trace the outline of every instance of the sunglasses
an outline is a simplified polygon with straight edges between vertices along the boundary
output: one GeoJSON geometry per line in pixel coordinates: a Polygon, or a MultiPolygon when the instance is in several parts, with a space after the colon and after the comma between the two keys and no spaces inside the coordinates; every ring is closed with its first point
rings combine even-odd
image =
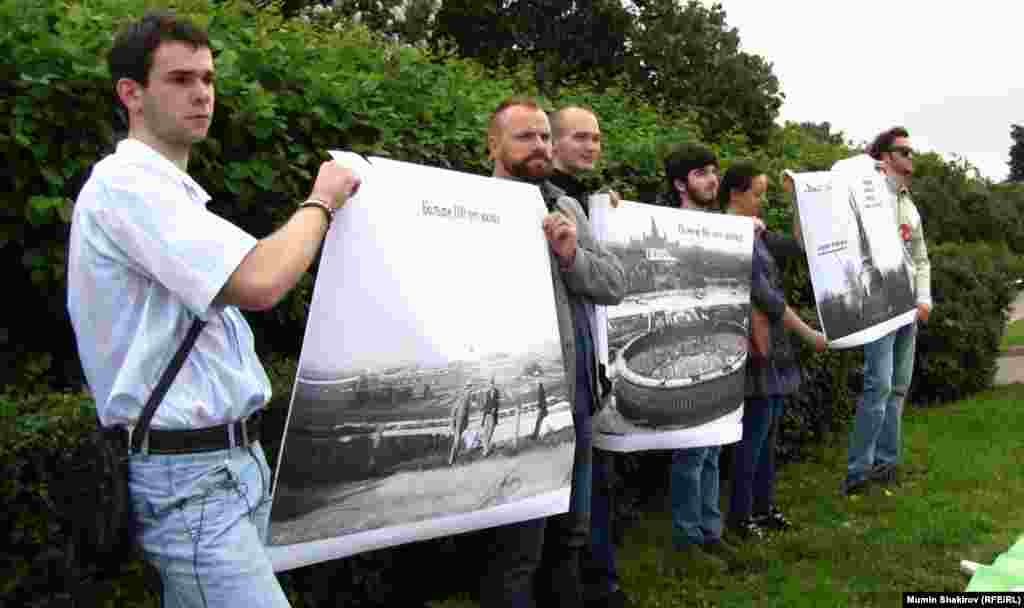
{"type": "Polygon", "coordinates": [[[890,152],[896,152],[908,159],[912,158],[914,154],[914,150],[907,146],[890,146],[889,149],[890,152]]]}

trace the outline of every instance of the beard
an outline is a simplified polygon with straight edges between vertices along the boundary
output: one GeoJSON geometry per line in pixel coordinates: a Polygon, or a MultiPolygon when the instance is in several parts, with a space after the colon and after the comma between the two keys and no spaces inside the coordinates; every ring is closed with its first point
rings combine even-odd
{"type": "Polygon", "coordinates": [[[903,188],[909,188],[912,178],[912,172],[897,166],[889,166],[885,172],[885,177],[890,187],[893,191],[897,192],[903,188]]]}
{"type": "Polygon", "coordinates": [[[542,181],[551,175],[552,171],[552,166],[551,159],[544,155],[538,154],[533,154],[518,162],[503,158],[502,163],[507,171],[513,176],[521,180],[531,182],[542,181]],[[544,161],[543,166],[539,167],[533,164],[537,160],[544,161]]]}
{"type": "Polygon", "coordinates": [[[713,191],[707,194],[701,191],[692,190],[687,186],[687,194],[690,201],[703,208],[709,208],[715,206],[717,192],[713,191]]]}

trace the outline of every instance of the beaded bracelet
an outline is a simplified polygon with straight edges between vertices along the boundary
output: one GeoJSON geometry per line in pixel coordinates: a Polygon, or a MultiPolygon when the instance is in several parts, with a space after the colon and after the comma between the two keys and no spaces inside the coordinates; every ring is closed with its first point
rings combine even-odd
{"type": "Polygon", "coordinates": [[[299,204],[299,209],[310,207],[315,207],[321,209],[326,215],[328,224],[330,224],[333,218],[335,210],[326,202],[317,198],[311,198],[299,204]]]}

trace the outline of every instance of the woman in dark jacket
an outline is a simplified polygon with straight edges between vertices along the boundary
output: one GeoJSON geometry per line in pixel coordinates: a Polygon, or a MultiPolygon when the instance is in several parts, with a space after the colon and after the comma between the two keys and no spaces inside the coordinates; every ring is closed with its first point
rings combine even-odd
{"type": "MultiPolygon", "coordinates": [[[[786,236],[758,231],[754,238],[751,285],[751,346],[747,360],[742,439],[735,451],[728,525],[732,532],[743,538],[763,536],[763,528],[785,529],[791,525],[774,504],[776,434],[784,411],[785,398],[798,390],[801,378],[801,371],[786,329],[794,332],[820,352],[826,348],[824,335],[805,324],[785,302],[781,273],[772,252],[799,247],[786,236]]],[[[719,192],[730,213],[756,218],[760,215],[763,198],[767,188],[767,176],[750,163],[740,162],[726,170],[719,192]]]]}

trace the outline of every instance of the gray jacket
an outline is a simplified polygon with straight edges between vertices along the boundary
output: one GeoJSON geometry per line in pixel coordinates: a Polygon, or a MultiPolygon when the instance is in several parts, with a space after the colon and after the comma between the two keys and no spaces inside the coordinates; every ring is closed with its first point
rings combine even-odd
{"type": "MultiPolygon", "coordinates": [[[[560,270],[558,260],[550,249],[552,277],[563,357],[567,374],[567,385],[572,387],[572,404],[576,404],[576,351],[573,309],[570,298],[583,298],[588,317],[588,326],[595,327],[593,304],[618,305],[625,295],[625,275],[619,259],[596,240],[588,219],[579,203],[552,185],[558,194],[556,205],[562,213],[575,222],[577,230],[577,251],[573,267],[565,271],[560,270]]],[[[594,400],[589,411],[597,410],[599,390],[594,390],[594,400]]],[[[596,377],[592,386],[599,387],[596,377]]],[[[593,368],[597,370],[596,360],[593,368]]]]}

